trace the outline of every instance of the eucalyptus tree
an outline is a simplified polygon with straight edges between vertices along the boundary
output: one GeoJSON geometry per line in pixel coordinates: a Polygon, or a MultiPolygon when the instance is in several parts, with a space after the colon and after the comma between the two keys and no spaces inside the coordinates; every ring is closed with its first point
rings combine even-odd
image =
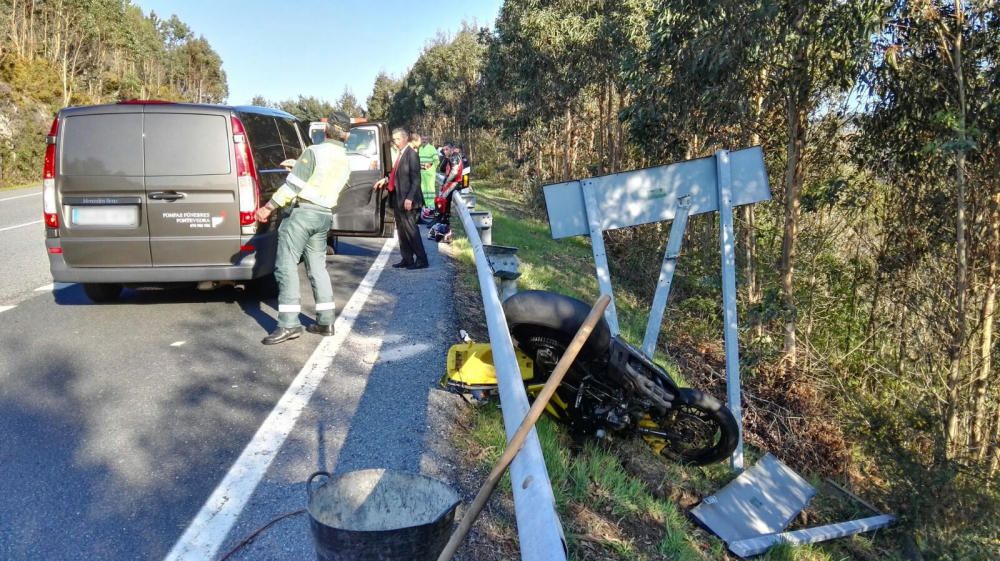
{"type": "Polygon", "coordinates": [[[879,27],[886,5],[880,0],[798,2],[793,0],[724,1],[705,3],[688,0],[671,0],[661,3],[650,27],[651,49],[630,75],[637,95],[628,113],[638,142],[648,147],[668,147],[680,142],[689,156],[702,152],[702,146],[720,145],[760,138],[766,146],[784,146],[784,170],[781,195],[785,201],[780,265],[782,301],[785,309],[784,350],[787,365],[795,364],[797,311],[794,293],[794,276],[802,190],[813,126],[833,98],[851,90],[870,49],[870,37],[879,27]],[[762,117],[772,111],[782,117],[782,129],[766,128],[762,117]]]}
{"type": "Polygon", "coordinates": [[[389,113],[390,107],[393,101],[393,97],[400,88],[400,80],[392,78],[382,70],[375,78],[371,95],[367,98],[366,105],[369,117],[371,120],[385,121],[389,119],[389,113]]]}
{"type": "MultiPolygon", "coordinates": [[[[992,375],[993,338],[1000,230],[997,217],[999,192],[997,159],[1000,134],[997,115],[998,95],[997,58],[1000,47],[996,2],[895,1],[889,27],[877,38],[878,58],[869,78],[873,102],[869,116],[863,121],[863,159],[880,167],[885,180],[896,186],[900,214],[909,220],[886,225],[894,242],[885,256],[889,266],[911,267],[928,282],[935,282],[947,289],[925,297],[936,314],[915,325],[911,337],[930,339],[935,343],[918,347],[923,351],[913,364],[939,365],[948,374],[942,381],[933,367],[926,375],[930,394],[924,397],[940,411],[942,445],[937,450],[950,457],[984,459],[1000,428],[1000,412],[990,418],[988,392],[992,375]],[[951,275],[926,278],[929,262],[951,263],[951,275]],[[970,354],[973,330],[979,334],[978,350],[970,354]],[[914,235],[913,221],[920,223],[919,236],[914,235]]],[[[995,393],[991,406],[997,410],[995,393]]]]}
{"type": "MultiPolygon", "coordinates": [[[[452,37],[441,34],[421,53],[394,93],[389,111],[389,119],[392,123],[409,125],[437,140],[442,138],[465,139],[468,154],[473,151],[473,129],[484,49],[474,29],[466,26],[452,37]]],[[[392,84],[384,81],[388,87],[392,84]]]]}
{"type": "Polygon", "coordinates": [[[586,171],[605,173],[621,169],[626,159],[626,138],[620,115],[628,101],[623,76],[625,61],[647,47],[646,23],[655,4],[654,0],[551,0],[547,1],[509,0],[502,7],[494,30],[487,38],[488,49],[484,83],[494,111],[490,121],[513,143],[518,161],[532,160],[534,169],[544,169],[545,178],[554,179],[586,171]]]}

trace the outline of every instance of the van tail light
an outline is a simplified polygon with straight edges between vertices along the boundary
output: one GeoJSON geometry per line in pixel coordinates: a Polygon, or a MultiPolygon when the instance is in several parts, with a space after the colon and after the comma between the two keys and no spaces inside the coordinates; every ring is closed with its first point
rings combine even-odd
{"type": "Polygon", "coordinates": [[[259,177],[246,135],[246,131],[241,121],[237,116],[231,118],[233,133],[233,143],[237,170],[239,207],[241,231],[244,234],[255,234],[257,230],[257,225],[255,213],[260,203],[259,177]]]}
{"type": "Polygon", "coordinates": [[[55,171],[55,154],[58,131],[58,117],[53,120],[47,139],[43,171],[43,217],[46,228],[59,229],[59,218],[56,200],[55,171]]]}

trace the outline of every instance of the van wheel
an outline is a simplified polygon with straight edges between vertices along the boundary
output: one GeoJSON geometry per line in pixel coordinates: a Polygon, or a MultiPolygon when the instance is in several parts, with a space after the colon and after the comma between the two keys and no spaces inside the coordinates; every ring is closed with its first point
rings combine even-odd
{"type": "Polygon", "coordinates": [[[86,295],[95,303],[107,303],[117,301],[123,288],[122,284],[112,283],[104,283],[98,284],[88,283],[84,283],[83,288],[86,295]]]}

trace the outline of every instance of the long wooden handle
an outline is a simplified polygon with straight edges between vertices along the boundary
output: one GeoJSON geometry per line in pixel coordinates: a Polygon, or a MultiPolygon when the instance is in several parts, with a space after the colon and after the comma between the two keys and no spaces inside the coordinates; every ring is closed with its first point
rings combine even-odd
{"type": "Polygon", "coordinates": [[[467,535],[472,525],[485,506],[504,473],[522,447],[529,433],[545,409],[549,401],[605,311],[610,302],[610,296],[602,295],[597,301],[559,361],[503,453],[481,488],[439,557],[437,561],[450,561],[460,545],[467,535]]]}

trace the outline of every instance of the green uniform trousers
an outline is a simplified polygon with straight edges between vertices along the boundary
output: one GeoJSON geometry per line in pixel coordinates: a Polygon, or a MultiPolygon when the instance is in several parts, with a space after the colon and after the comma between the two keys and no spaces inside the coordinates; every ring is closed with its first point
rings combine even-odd
{"type": "Polygon", "coordinates": [[[279,286],[278,302],[279,306],[278,323],[279,327],[292,328],[300,326],[299,314],[301,310],[298,265],[303,258],[312,288],[318,324],[329,325],[334,321],[334,301],[331,280],[326,268],[326,240],[332,221],[331,210],[303,203],[281,221],[278,231],[278,244],[275,275],[279,286]]]}

